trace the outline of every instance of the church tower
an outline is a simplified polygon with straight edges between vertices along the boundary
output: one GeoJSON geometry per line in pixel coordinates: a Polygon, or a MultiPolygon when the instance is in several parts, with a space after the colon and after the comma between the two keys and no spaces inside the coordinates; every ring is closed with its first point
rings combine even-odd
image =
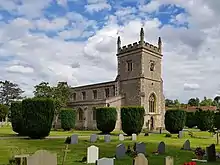
{"type": "Polygon", "coordinates": [[[145,29],[141,28],[140,33],[140,37],[139,41],[129,45],[121,47],[121,39],[122,38],[118,37],[117,46],[118,74],[119,88],[119,94],[124,96],[124,101],[122,106],[143,106],[145,109],[145,122],[144,127],[149,127],[150,129],[154,129],[158,127],[163,127],[164,123],[165,105],[163,93],[163,82],[161,73],[162,65],[162,42],[159,36],[158,41],[157,47],[149,43],[144,41],[144,30],[145,29]]]}

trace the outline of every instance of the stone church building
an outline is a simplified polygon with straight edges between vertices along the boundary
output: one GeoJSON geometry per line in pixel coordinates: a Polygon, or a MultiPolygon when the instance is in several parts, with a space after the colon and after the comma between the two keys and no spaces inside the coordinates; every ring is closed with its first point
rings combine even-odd
{"type": "Polygon", "coordinates": [[[140,34],[140,41],[122,47],[120,36],[117,40],[117,55],[116,53],[118,64],[116,80],[96,84],[74,87],[71,88],[71,98],[68,106],[75,109],[77,112],[76,129],[92,130],[96,129],[96,107],[116,107],[118,112],[118,118],[115,130],[121,129],[120,112],[120,106],[143,106],[145,109],[145,122],[143,128],[155,129],[159,127],[164,127],[165,103],[165,99],[163,93],[163,81],[161,76],[162,50],[162,45],[161,38],[159,37],[157,47],[144,41],[144,31],[141,27],[140,34]]]}

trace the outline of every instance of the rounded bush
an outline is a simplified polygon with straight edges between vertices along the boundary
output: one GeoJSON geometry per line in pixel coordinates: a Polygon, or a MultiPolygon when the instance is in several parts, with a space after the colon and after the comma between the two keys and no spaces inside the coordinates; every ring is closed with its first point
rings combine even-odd
{"type": "Polygon", "coordinates": [[[40,139],[45,137],[49,135],[52,125],[52,120],[53,122],[55,108],[54,107],[54,102],[52,99],[40,98],[35,98],[31,99],[26,99],[22,101],[22,107],[24,114],[23,112],[25,134],[31,138],[36,139],[40,139]]]}
{"type": "Polygon", "coordinates": [[[197,111],[196,116],[197,114],[196,118],[197,116],[197,125],[198,129],[200,129],[202,131],[207,131],[213,129],[214,125],[214,112],[207,110],[209,111],[197,111]]]}
{"type": "Polygon", "coordinates": [[[69,108],[62,108],[60,114],[61,124],[61,128],[65,130],[63,131],[68,131],[72,129],[73,127],[74,129],[76,117],[76,113],[73,109],[69,108]]]}
{"type": "Polygon", "coordinates": [[[218,113],[215,113],[214,123],[215,129],[216,127],[219,131],[220,127],[220,112],[216,112],[218,113]]]}
{"type": "Polygon", "coordinates": [[[122,107],[121,110],[121,119],[122,131],[128,135],[129,136],[133,134],[134,133],[138,135],[139,133],[140,135],[144,122],[144,117],[145,111],[144,107],[122,107]]]}
{"type": "Polygon", "coordinates": [[[113,131],[115,128],[117,117],[117,113],[116,108],[112,107],[102,107],[100,108],[96,108],[96,119],[97,129],[101,131],[102,133],[107,134],[113,131]]]}
{"type": "Polygon", "coordinates": [[[168,110],[167,112],[166,110],[165,117],[165,127],[168,132],[173,133],[179,133],[179,131],[180,131],[184,128],[186,120],[186,112],[182,110],[168,110]]]}
{"type": "Polygon", "coordinates": [[[8,106],[4,105],[5,104],[0,104],[0,119],[5,119],[7,116],[9,112],[9,110],[8,106]]]}
{"type": "Polygon", "coordinates": [[[24,127],[23,126],[23,115],[22,106],[22,102],[12,102],[10,107],[11,117],[12,128],[14,132],[18,133],[19,135],[23,135],[22,130],[23,132],[24,127]]]}
{"type": "Polygon", "coordinates": [[[186,121],[185,126],[189,127],[187,128],[192,128],[196,126],[197,125],[195,113],[193,112],[186,112],[186,121]]]}

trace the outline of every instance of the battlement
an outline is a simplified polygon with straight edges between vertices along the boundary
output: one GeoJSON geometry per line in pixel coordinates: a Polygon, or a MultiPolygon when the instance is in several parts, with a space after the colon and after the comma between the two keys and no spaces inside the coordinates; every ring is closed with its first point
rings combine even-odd
{"type": "Polygon", "coordinates": [[[139,48],[141,48],[141,47],[156,53],[160,53],[160,49],[158,47],[151,44],[147,42],[144,42],[143,46],[140,41],[139,42],[135,42],[132,44],[126,45],[122,47],[119,48],[118,53],[121,54],[119,53],[124,53],[135,50],[139,48]]]}

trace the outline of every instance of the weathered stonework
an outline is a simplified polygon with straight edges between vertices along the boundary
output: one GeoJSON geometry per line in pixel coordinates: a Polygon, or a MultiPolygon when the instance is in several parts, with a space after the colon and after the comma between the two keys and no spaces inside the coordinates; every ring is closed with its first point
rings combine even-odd
{"type": "Polygon", "coordinates": [[[76,129],[85,129],[92,130],[96,129],[95,111],[93,107],[98,107],[109,106],[116,107],[118,112],[118,118],[115,130],[116,129],[121,129],[120,112],[120,106],[141,106],[145,107],[145,122],[143,127],[146,128],[155,129],[159,127],[164,127],[165,103],[165,99],[163,93],[163,81],[161,77],[161,69],[162,55],[161,53],[162,45],[160,37],[158,41],[158,46],[154,46],[150,44],[143,41],[144,35],[143,29],[141,29],[140,37],[140,41],[126,46],[121,47],[120,36],[117,43],[118,47],[117,57],[118,63],[118,72],[117,77],[114,81],[90,85],[77,87],[72,88],[72,96],[68,106],[72,108],[77,111],[76,129]]]}

